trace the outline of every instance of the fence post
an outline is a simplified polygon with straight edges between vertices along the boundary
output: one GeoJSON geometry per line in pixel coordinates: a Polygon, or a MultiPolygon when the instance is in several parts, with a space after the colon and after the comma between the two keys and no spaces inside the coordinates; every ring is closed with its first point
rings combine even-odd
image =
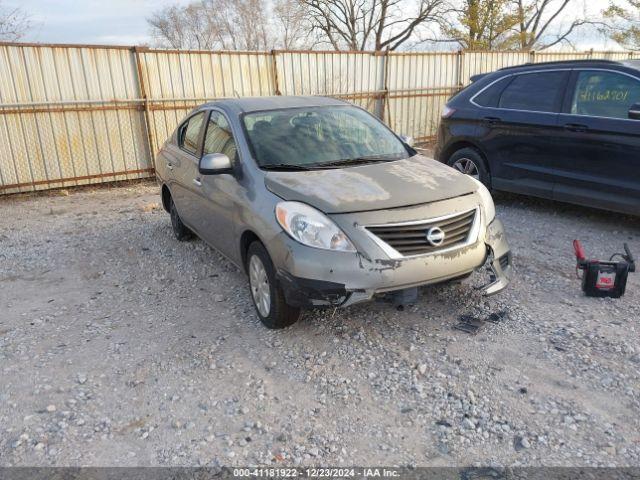
{"type": "Polygon", "coordinates": [[[140,47],[136,45],[133,49],[136,65],[138,85],[144,108],[144,127],[152,166],[155,170],[155,143],[151,127],[151,119],[149,103],[146,90],[146,86],[142,68],[142,65],[140,55],[140,47]]]}
{"type": "Polygon", "coordinates": [[[281,95],[281,92],[279,88],[279,84],[277,64],[277,54],[278,52],[274,49],[272,49],[270,53],[271,53],[272,65],[272,72],[274,85],[274,91],[276,95],[281,95]]]}
{"type": "Polygon", "coordinates": [[[375,55],[381,55],[382,59],[382,71],[381,84],[382,85],[378,84],[378,89],[381,93],[379,109],[380,113],[379,114],[381,121],[385,122],[385,109],[389,102],[388,74],[388,67],[389,51],[388,49],[383,53],[376,52],[375,55]]]}
{"type": "Polygon", "coordinates": [[[536,53],[534,50],[530,50],[529,53],[529,63],[536,63],[536,53]]]}
{"type": "Polygon", "coordinates": [[[464,76],[463,75],[463,70],[464,66],[463,59],[464,53],[462,49],[459,49],[456,54],[456,88],[459,92],[464,86],[463,81],[464,76]]]}

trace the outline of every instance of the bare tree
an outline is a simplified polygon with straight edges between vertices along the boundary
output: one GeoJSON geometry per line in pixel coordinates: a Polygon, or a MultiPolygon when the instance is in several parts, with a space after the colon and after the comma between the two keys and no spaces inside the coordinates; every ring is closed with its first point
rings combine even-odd
{"type": "Polygon", "coordinates": [[[265,0],[202,0],[183,6],[171,6],[154,13],[147,21],[156,44],[179,49],[214,49],[243,50],[264,50],[272,47],[273,43],[270,32],[270,22],[265,0]]]}
{"type": "Polygon", "coordinates": [[[322,34],[334,49],[367,50],[396,50],[426,25],[439,21],[447,5],[446,0],[319,0],[300,0],[305,7],[314,28],[322,34]]]}
{"type": "Polygon", "coordinates": [[[277,47],[285,49],[304,48],[310,48],[318,42],[317,36],[313,33],[313,26],[310,22],[304,5],[298,0],[274,0],[273,14],[276,25],[275,26],[277,39],[276,43],[277,47]]]}
{"type": "Polygon", "coordinates": [[[272,48],[273,42],[269,32],[270,28],[269,24],[270,20],[265,0],[205,0],[207,18],[212,30],[217,33],[218,41],[224,49],[237,50],[264,50],[272,48]]]}
{"type": "Polygon", "coordinates": [[[274,48],[300,48],[309,46],[312,42],[312,27],[299,0],[275,0],[272,5],[268,0],[198,0],[185,6],[176,5],[165,8],[154,13],[147,21],[156,45],[180,49],[268,50],[274,48]]]}
{"type": "Polygon", "coordinates": [[[622,3],[611,3],[608,9],[603,12],[603,17],[606,21],[602,29],[609,37],[624,47],[631,49],[640,49],[640,0],[626,0],[622,3]]]}
{"type": "Polygon", "coordinates": [[[3,8],[0,1],[0,40],[9,41],[15,41],[20,39],[26,32],[29,28],[31,24],[29,17],[21,8],[9,9],[3,8]]]}
{"type": "Polygon", "coordinates": [[[513,0],[513,5],[518,19],[515,35],[513,39],[513,47],[524,50],[535,49],[541,50],[564,43],[571,44],[571,37],[581,27],[585,25],[593,25],[597,23],[586,18],[580,11],[583,4],[580,0],[513,0]],[[567,15],[572,19],[566,20],[567,15]]]}
{"type": "Polygon", "coordinates": [[[442,32],[445,37],[444,41],[449,42],[454,41],[462,48],[468,50],[487,50],[509,48],[512,42],[513,30],[518,23],[518,16],[508,8],[512,0],[463,0],[451,10],[448,24],[443,25],[442,32]]]}
{"type": "Polygon", "coordinates": [[[217,46],[217,37],[209,24],[204,3],[195,3],[184,7],[174,6],[167,7],[153,14],[147,21],[150,27],[152,35],[158,45],[179,49],[211,49],[217,46]]]}

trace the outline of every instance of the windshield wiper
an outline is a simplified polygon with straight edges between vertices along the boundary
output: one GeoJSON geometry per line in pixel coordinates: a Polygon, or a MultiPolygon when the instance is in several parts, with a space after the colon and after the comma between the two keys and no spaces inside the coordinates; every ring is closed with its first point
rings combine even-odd
{"type": "Polygon", "coordinates": [[[304,164],[267,164],[260,167],[264,170],[295,171],[304,171],[336,168],[342,166],[367,164],[371,163],[393,161],[401,159],[395,156],[391,157],[388,155],[378,155],[376,156],[367,156],[337,160],[333,161],[304,164]]]}
{"type": "Polygon", "coordinates": [[[373,163],[378,162],[382,162],[393,161],[401,159],[397,157],[381,156],[365,156],[361,157],[351,158],[313,164],[314,166],[322,168],[323,167],[341,166],[352,165],[359,165],[373,163]]]}
{"type": "Polygon", "coordinates": [[[312,168],[303,165],[291,164],[269,164],[265,165],[261,165],[261,169],[265,170],[269,170],[296,171],[301,170],[303,171],[312,170],[312,168]]]}

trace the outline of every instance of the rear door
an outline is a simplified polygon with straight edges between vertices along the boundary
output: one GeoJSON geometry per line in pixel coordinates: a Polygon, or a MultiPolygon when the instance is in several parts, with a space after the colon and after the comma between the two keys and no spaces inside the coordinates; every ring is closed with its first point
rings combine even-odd
{"type": "MultiPolygon", "coordinates": [[[[558,118],[570,72],[569,70],[549,70],[526,72],[513,74],[500,93],[499,97],[494,98],[495,106],[481,107],[482,111],[479,129],[479,135],[489,163],[493,188],[497,189],[529,194],[551,198],[553,193],[555,157],[559,140],[563,132],[558,126],[558,118]]],[[[480,98],[483,92],[480,92],[472,101],[480,98]]]]}
{"type": "Polygon", "coordinates": [[[565,201],[633,213],[640,213],[640,121],[629,119],[629,110],[633,104],[640,102],[640,77],[627,72],[603,69],[581,69],[573,71],[570,93],[567,97],[560,124],[565,130],[565,136],[560,152],[554,198],[565,201]]]}
{"type": "Polygon", "coordinates": [[[174,154],[171,161],[173,170],[174,180],[171,193],[181,218],[186,225],[200,233],[201,227],[198,222],[200,218],[198,211],[199,189],[194,181],[199,175],[198,170],[203,130],[206,112],[199,112],[186,119],[179,128],[177,134],[177,146],[174,150],[174,154]]]}

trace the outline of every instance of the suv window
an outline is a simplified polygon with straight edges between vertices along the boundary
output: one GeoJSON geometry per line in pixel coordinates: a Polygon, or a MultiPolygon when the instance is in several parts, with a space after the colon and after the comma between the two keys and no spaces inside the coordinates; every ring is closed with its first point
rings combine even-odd
{"type": "Polygon", "coordinates": [[[571,114],[605,117],[624,119],[628,119],[628,111],[633,104],[640,102],[640,81],[623,74],[604,71],[580,71],[578,76],[571,106],[571,114]]]}
{"type": "Polygon", "coordinates": [[[230,126],[226,118],[220,112],[212,111],[207,127],[204,144],[203,154],[222,153],[226,155],[233,161],[236,155],[236,144],[232,135],[230,126]]]}
{"type": "Polygon", "coordinates": [[[553,112],[557,110],[558,97],[563,89],[566,72],[562,71],[555,71],[551,72],[531,73],[517,75],[506,88],[502,94],[499,103],[499,107],[509,109],[513,109],[543,112],[553,112]]]}
{"type": "Polygon", "coordinates": [[[476,104],[486,107],[497,107],[500,99],[500,96],[506,85],[511,81],[511,77],[507,76],[499,80],[474,97],[473,100],[476,104]]]}
{"type": "Polygon", "coordinates": [[[204,112],[201,112],[193,116],[182,125],[179,131],[178,138],[178,146],[183,149],[195,155],[198,150],[198,142],[201,129],[204,119],[204,112]]]}

